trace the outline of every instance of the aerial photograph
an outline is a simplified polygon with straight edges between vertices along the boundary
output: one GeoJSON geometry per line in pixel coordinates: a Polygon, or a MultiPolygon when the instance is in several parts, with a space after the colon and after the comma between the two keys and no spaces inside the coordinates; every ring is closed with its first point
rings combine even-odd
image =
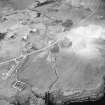
{"type": "Polygon", "coordinates": [[[105,0],[0,0],[0,105],[105,105],[105,0]]]}

